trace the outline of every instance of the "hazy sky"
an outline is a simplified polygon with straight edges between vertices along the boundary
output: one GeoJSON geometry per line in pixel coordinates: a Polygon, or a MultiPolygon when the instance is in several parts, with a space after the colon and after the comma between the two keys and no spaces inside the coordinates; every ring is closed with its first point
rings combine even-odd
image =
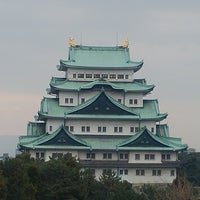
{"type": "Polygon", "coordinates": [[[200,118],[200,77],[200,0],[170,0],[166,1],[154,0],[129,0],[125,1],[113,0],[103,0],[99,1],[85,0],[46,0],[40,1],[20,0],[16,1],[6,0],[0,0],[0,92],[0,135],[25,135],[27,122],[32,121],[40,106],[40,101],[46,94],[46,90],[52,76],[61,76],[65,74],[57,71],[56,66],[59,62],[59,59],[67,59],[68,51],[68,36],[74,36],[76,44],[113,46],[122,44],[125,38],[129,37],[131,59],[137,61],[144,60],[143,68],[136,74],[136,78],[145,78],[149,84],[154,84],[157,86],[148,98],[158,98],[161,112],[167,112],[169,115],[167,120],[170,130],[170,135],[183,138],[183,142],[200,151],[200,128],[199,124],[200,118]]]}

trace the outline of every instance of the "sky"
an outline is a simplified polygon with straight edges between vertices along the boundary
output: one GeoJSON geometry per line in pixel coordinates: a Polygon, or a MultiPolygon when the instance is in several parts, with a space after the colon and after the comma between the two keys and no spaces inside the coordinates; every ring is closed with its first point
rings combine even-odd
{"type": "Polygon", "coordinates": [[[129,39],[129,44],[131,60],[138,61],[144,60],[144,64],[142,69],[136,73],[136,78],[146,78],[148,84],[153,84],[156,86],[151,95],[145,98],[157,98],[159,101],[159,105],[161,113],[168,112],[168,118],[162,123],[168,123],[171,137],[181,137],[184,143],[200,152],[200,129],[199,122],[200,104],[199,106],[200,93],[200,0],[170,0],[166,1],[154,0],[103,0],[99,1],[85,0],[45,0],[41,1],[35,0],[20,0],[16,1],[8,0],[0,0],[0,104],[0,135],[26,135],[26,127],[28,121],[34,121],[34,117],[39,109],[41,100],[46,94],[46,88],[48,88],[50,80],[52,76],[65,76],[62,72],[57,71],[56,65],[58,65],[60,59],[67,59],[68,53],[68,39],[71,35],[75,40],[76,44],[100,46],[112,46],[121,45],[126,37],[129,39]]]}

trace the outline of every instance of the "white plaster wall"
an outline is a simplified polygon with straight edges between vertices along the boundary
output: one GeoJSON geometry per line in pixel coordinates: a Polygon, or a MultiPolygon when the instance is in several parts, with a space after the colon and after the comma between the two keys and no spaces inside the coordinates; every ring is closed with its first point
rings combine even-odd
{"type": "Polygon", "coordinates": [[[46,122],[46,132],[51,133],[55,131],[63,124],[64,124],[64,120],[52,119],[47,119],[46,122]],[[50,131],[50,126],[52,126],[52,131],[50,131]]]}
{"type": "Polygon", "coordinates": [[[78,93],[75,91],[59,91],[59,105],[62,106],[74,106],[78,105],[78,93]],[[70,103],[66,104],[65,102],[65,98],[73,98],[73,103],[70,103]]]}
{"type": "Polygon", "coordinates": [[[95,70],[94,68],[92,69],[74,69],[68,68],[67,72],[66,73],[66,78],[68,78],[70,80],[79,81],[77,80],[86,81],[92,81],[98,79],[96,78],[78,78],[74,79],[73,76],[73,74],[93,74],[91,75],[98,74],[106,74],[110,75],[111,74],[116,74],[116,75],[120,74],[129,75],[129,78],[127,79],[110,79],[109,76],[108,76],[107,80],[114,82],[116,81],[121,82],[128,82],[133,81],[134,77],[134,73],[133,70],[127,69],[121,69],[116,70],[116,69],[111,70],[105,69],[106,70],[100,69],[102,70],[98,69],[95,70]]]}
{"type": "Polygon", "coordinates": [[[143,95],[142,93],[138,93],[128,92],[129,93],[125,93],[125,105],[129,107],[143,107],[143,95]],[[138,103],[136,104],[129,104],[129,99],[134,99],[132,100],[137,99],[138,103]]]}
{"type": "Polygon", "coordinates": [[[135,134],[130,132],[130,127],[138,127],[139,125],[139,123],[135,121],[129,121],[131,120],[126,121],[118,120],[112,121],[114,120],[74,120],[66,119],[65,124],[65,126],[74,126],[74,134],[101,134],[99,135],[106,134],[106,135],[113,134],[119,135],[122,134],[128,134],[126,135],[135,134]],[[101,127],[105,126],[106,128],[106,133],[98,133],[98,126],[102,126],[101,127]],[[90,126],[90,132],[81,132],[81,127],[84,126],[90,126]],[[123,132],[121,133],[115,133],[114,131],[114,127],[123,127],[123,132]]]}
{"type": "Polygon", "coordinates": [[[161,153],[159,152],[151,151],[153,152],[149,151],[146,152],[142,151],[132,151],[130,152],[129,153],[129,163],[161,163],[161,153]],[[155,155],[155,159],[153,160],[145,160],[145,154],[153,154],[155,155]],[[140,154],[140,160],[135,160],[135,154],[140,154]]]}

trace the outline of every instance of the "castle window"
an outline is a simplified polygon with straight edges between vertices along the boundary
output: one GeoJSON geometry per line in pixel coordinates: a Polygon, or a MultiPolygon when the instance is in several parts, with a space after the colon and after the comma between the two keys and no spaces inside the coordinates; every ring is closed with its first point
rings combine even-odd
{"type": "Polygon", "coordinates": [[[118,74],[117,77],[119,79],[124,79],[124,75],[122,74],[118,74]]]}
{"type": "Polygon", "coordinates": [[[129,99],[129,104],[132,105],[133,103],[133,99],[129,99]]]}
{"type": "Polygon", "coordinates": [[[175,176],[175,170],[171,170],[170,172],[170,176],[175,176]]]}
{"type": "Polygon", "coordinates": [[[155,160],[155,154],[145,154],[145,160],[155,160]]]}
{"type": "Polygon", "coordinates": [[[116,100],[121,103],[123,101],[120,99],[116,100]]]}
{"type": "Polygon", "coordinates": [[[84,103],[85,102],[85,98],[81,98],[81,103],[84,103]]]}
{"type": "Polygon", "coordinates": [[[81,128],[82,132],[85,132],[85,126],[82,126],[81,128]]]}
{"type": "Polygon", "coordinates": [[[135,154],[135,160],[140,160],[140,154],[135,154]]]}
{"type": "Polygon", "coordinates": [[[152,176],[161,176],[161,170],[152,170],[152,176]]]}
{"type": "Polygon", "coordinates": [[[139,127],[135,127],[135,132],[137,133],[139,131],[139,127]]]}
{"type": "Polygon", "coordinates": [[[123,132],[123,127],[114,127],[114,132],[121,132],[119,133],[123,132]]]}
{"type": "Polygon", "coordinates": [[[103,153],[103,159],[112,159],[112,153],[103,153]]]}
{"type": "Polygon", "coordinates": [[[84,74],[78,74],[78,78],[84,78],[84,74]]]}
{"type": "Polygon", "coordinates": [[[133,133],[134,131],[134,127],[130,127],[130,132],[133,133]]]}
{"type": "Polygon", "coordinates": [[[151,132],[154,132],[154,127],[152,127],[151,130],[151,132]]]}
{"type": "Polygon", "coordinates": [[[86,156],[87,159],[95,159],[95,153],[87,153],[86,156]]]}
{"type": "Polygon", "coordinates": [[[65,98],[65,103],[67,104],[69,100],[68,98],[65,98]]]}
{"type": "Polygon", "coordinates": [[[141,170],[137,169],[136,172],[136,176],[145,176],[145,170],[141,170]]]}
{"type": "Polygon", "coordinates": [[[73,78],[76,78],[76,74],[73,74],[73,78]]]}
{"type": "Polygon", "coordinates": [[[94,74],[94,78],[100,78],[100,74],[94,74]]]}
{"type": "Polygon", "coordinates": [[[119,158],[120,156],[121,161],[123,159],[127,160],[128,158],[128,153],[120,153],[119,158]]]}
{"type": "Polygon", "coordinates": [[[116,74],[110,74],[109,78],[110,76],[110,79],[116,79],[116,74]]]}
{"type": "Polygon", "coordinates": [[[129,77],[129,75],[125,75],[125,79],[128,79],[129,77]]]}
{"type": "Polygon", "coordinates": [[[66,126],[67,131],[73,132],[74,130],[74,126],[66,126]]]}
{"type": "Polygon", "coordinates": [[[104,78],[108,78],[108,74],[102,74],[101,77],[104,78]]]}
{"type": "Polygon", "coordinates": [[[120,169],[119,172],[120,175],[124,175],[122,174],[127,175],[128,175],[128,169],[120,169]]]}
{"type": "Polygon", "coordinates": [[[138,103],[138,99],[134,99],[134,104],[137,105],[138,103]]]}
{"type": "Polygon", "coordinates": [[[92,78],[92,74],[86,74],[86,78],[92,78]]]}
{"type": "Polygon", "coordinates": [[[70,103],[73,103],[73,98],[70,98],[70,103]]]}
{"type": "Polygon", "coordinates": [[[52,131],[53,129],[53,127],[51,126],[49,126],[49,131],[52,131]]]}

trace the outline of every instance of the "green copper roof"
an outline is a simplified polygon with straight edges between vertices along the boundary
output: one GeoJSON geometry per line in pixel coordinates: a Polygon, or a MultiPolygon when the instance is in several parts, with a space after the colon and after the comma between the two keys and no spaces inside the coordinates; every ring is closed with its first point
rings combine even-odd
{"type": "Polygon", "coordinates": [[[20,137],[18,147],[20,149],[27,149],[25,148],[34,149],[54,149],[55,151],[58,149],[67,150],[71,149],[88,150],[114,150],[112,151],[119,150],[145,150],[149,151],[154,150],[165,151],[178,151],[187,148],[187,145],[181,143],[181,138],[176,138],[160,137],[155,135],[145,128],[141,129],[139,133],[132,136],[122,136],[105,135],[107,134],[101,135],[74,135],[65,130],[64,127],[60,127],[59,129],[52,134],[45,134],[39,137],[20,137]]]}
{"type": "Polygon", "coordinates": [[[56,91],[63,90],[74,90],[76,91],[85,90],[83,89],[88,90],[92,89],[96,86],[97,87],[108,87],[114,90],[122,90],[125,92],[133,92],[146,94],[153,90],[154,86],[155,85],[147,85],[145,79],[144,81],[138,80],[137,79],[132,82],[110,82],[102,79],[96,80],[92,82],[75,81],[71,81],[64,78],[59,78],[53,77],[50,83],[51,88],[49,91],[49,93],[56,93],[56,91]]]}
{"type": "Polygon", "coordinates": [[[39,137],[20,137],[20,141],[18,145],[18,147],[21,149],[26,148],[30,148],[43,149],[41,148],[54,149],[56,148],[61,149],[65,148],[68,149],[89,149],[91,148],[86,142],[67,131],[62,125],[61,127],[57,129],[54,133],[50,134],[45,134],[39,137]]]}
{"type": "Polygon", "coordinates": [[[60,67],[59,65],[57,69],[65,71],[67,67],[68,68],[82,68],[86,69],[87,68],[91,69],[95,68],[108,69],[114,69],[118,68],[123,69],[134,69],[134,72],[135,71],[139,70],[142,66],[143,65],[143,61],[139,62],[132,61],[130,60],[129,49],[116,46],[117,47],[107,47],[85,46],[77,46],[75,47],[70,47],[69,50],[69,54],[68,59],[67,61],[63,60],[60,60],[60,67]]]}
{"type": "Polygon", "coordinates": [[[161,149],[165,150],[169,149],[170,150],[177,151],[182,150],[187,148],[187,145],[181,143],[181,139],[177,138],[161,137],[158,136],[149,131],[145,126],[141,131],[130,138],[126,141],[125,141],[118,145],[118,149],[121,150],[137,150],[141,149],[156,150],[161,149]]]}
{"type": "Polygon", "coordinates": [[[84,114],[79,112],[77,112],[91,105],[96,101],[101,93],[101,91],[99,94],[79,105],[74,107],[60,106],[57,98],[47,98],[45,97],[41,102],[41,107],[39,113],[38,111],[39,116],[39,120],[44,120],[47,118],[69,118],[84,119],[82,118],[89,119],[93,118],[98,119],[123,119],[127,120],[132,119],[140,120],[138,119],[145,120],[152,120],[159,121],[166,118],[167,114],[166,113],[162,114],[159,111],[158,105],[158,101],[156,100],[144,100],[144,104],[142,108],[130,108],[120,103],[107,95],[106,95],[111,104],[119,109],[126,111],[128,113],[125,115],[119,115],[112,112],[108,114],[101,114],[103,113],[95,114],[91,114],[88,109],[88,113],[84,112],[84,114]]]}

